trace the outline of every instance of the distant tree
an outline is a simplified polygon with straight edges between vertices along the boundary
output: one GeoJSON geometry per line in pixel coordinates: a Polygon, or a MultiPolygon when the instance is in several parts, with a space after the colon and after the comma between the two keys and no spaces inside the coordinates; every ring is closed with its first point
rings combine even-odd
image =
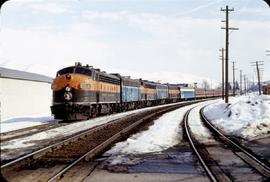
{"type": "Polygon", "coordinates": [[[210,85],[208,81],[207,80],[203,80],[202,83],[202,88],[204,88],[206,90],[210,89],[210,85]]]}
{"type": "Polygon", "coordinates": [[[232,90],[232,86],[230,82],[228,82],[228,89],[231,90],[232,90]]]}
{"type": "Polygon", "coordinates": [[[239,83],[236,81],[235,84],[235,89],[238,90],[240,89],[239,83]]]}
{"type": "Polygon", "coordinates": [[[222,89],[222,83],[219,83],[217,87],[215,88],[218,89],[222,89]]]}

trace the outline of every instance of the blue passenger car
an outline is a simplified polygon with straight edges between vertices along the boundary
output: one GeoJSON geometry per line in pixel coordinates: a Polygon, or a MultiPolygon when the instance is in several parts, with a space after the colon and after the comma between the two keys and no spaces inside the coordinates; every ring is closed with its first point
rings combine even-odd
{"type": "Polygon", "coordinates": [[[138,80],[131,79],[128,77],[122,77],[122,102],[136,102],[140,100],[141,93],[140,88],[140,81],[138,80]]]}
{"type": "Polygon", "coordinates": [[[141,99],[141,81],[139,80],[129,78],[131,77],[122,76],[119,74],[112,74],[120,78],[121,82],[120,93],[121,91],[121,106],[122,110],[127,110],[139,108],[143,107],[144,106],[140,103],[141,99]]]}
{"type": "Polygon", "coordinates": [[[159,100],[168,99],[168,86],[163,84],[157,84],[156,91],[157,89],[157,99],[159,100]]]}
{"type": "Polygon", "coordinates": [[[157,96],[157,103],[159,104],[163,104],[165,103],[168,98],[169,100],[168,86],[164,84],[157,84],[156,88],[157,96]]]}
{"type": "Polygon", "coordinates": [[[181,99],[184,100],[188,100],[196,98],[195,97],[195,89],[193,88],[180,88],[181,99]]]}
{"type": "Polygon", "coordinates": [[[128,77],[122,77],[122,102],[136,102],[140,100],[141,93],[140,88],[140,82],[139,80],[135,80],[131,79],[128,77]]]}

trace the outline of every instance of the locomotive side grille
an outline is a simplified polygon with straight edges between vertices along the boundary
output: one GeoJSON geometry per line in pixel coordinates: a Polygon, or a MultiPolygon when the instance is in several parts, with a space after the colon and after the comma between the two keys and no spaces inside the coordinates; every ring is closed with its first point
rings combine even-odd
{"type": "Polygon", "coordinates": [[[115,79],[101,75],[99,75],[99,81],[110,83],[120,85],[120,80],[116,79],[115,79]]]}

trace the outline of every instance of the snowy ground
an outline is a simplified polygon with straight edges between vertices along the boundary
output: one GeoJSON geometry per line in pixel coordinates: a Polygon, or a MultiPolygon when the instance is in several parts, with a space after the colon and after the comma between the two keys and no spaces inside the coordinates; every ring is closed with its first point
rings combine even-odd
{"type": "Polygon", "coordinates": [[[2,133],[7,132],[24,128],[29,127],[40,125],[44,124],[49,123],[55,119],[48,113],[44,113],[46,114],[35,115],[27,116],[23,116],[7,120],[0,122],[1,126],[0,133],[2,133]]]}
{"type": "Polygon", "coordinates": [[[205,127],[201,120],[200,116],[200,112],[201,108],[203,108],[206,104],[202,105],[200,105],[197,107],[191,110],[189,114],[188,123],[190,129],[192,133],[199,142],[206,143],[214,143],[215,141],[212,136],[208,129],[205,127]]]}
{"type": "Polygon", "coordinates": [[[248,140],[253,138],[259,136],[270,133],[270,96],[263,95],[259,96],[259,95],[253,93],[246,96],[242,96],[234,97],[230,98],[230,105],[225,105],[224,101],[220,101],[205,108],[205,114],[208,119],[219,128],[225,132],[230,135],[234,135],[248,140]]]}
{"type": "MultiPolygon", "coordinates": [[[[7,142],[1,142],[1,150],[8,149],[22,148],[31,146],[36,145],[37,140],[38,141],[47,140],[52,138],[57,139],[61,138],[65,136],[69,136],[77,132],[92,128],[96,126],[101,125],[119,118],[136,113],[153,109],[154,108],[156,108],[165,107],[169,105],[162,105],[160,106],[150,107],[131,111],[115,114],[107,116],[99,117],[95,118],[85,121],[78,122],[52,129],[48,130],[25,137],[11,140],[7,142]]],[[[180,104],[178,103],[174,103],[172,104],[168,104],[171,105],[180,104]]],[[[12,123],[16,125],[16,122],[12,123]]],[[[1,126],[2,128],[2,124],[1,122],[1,126]]]]}
{"type": "Polygon", "coordinates": [[[105,156],[110,155],[109,159],[107,160],[111,165],[124,164],[133,164],[139,161],[132,161],[127,155],[131,154],[132,155],[150,153],[163,151],[179,143],[182,139],[182,130],[180,126],[181,122],[186,111],[195,106],[202,106],[208,103],[213,103],[213,101],[207,101],[209,102],[200,103],[189,106],[184,107],[168,113],[155,120],[153,125],[149,127],[149,129],[133,135],[125,141],[117,143],[112,149],[108,151],[104,154],[105,156]]]}

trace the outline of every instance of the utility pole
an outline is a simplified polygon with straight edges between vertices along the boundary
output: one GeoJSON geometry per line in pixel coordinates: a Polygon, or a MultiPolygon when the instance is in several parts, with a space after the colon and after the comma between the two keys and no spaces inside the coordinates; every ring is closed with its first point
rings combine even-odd
{"type": "Polygon", "coordinates": [[[233,63],[233,94],[235,97],[235,89],[236,91],[235,84],[235,72],[236,68],[235,67],[235,61],[231,62],[233,63]]]}
{"type": "Polygon", "coordinates": [[[240,95],[242,95],[242,70],[240,70],[240,95]]]}
{"type": "MultiPolygon", "coordinates": [[[[229,92],[228,86],[229,76],[229,71],[228,69],[229,65],[228,61],[229,57],[229,30],[238,30],[238,28],[235,28],[229,27],[229,13],[230,11],[234,11],[234,9],[229,9],[228,5],[227,4],[226,9],[222,9],[221,7],[221,11],[225,11],[226,15],[226,17],[225,24],[226,22],[226,27],[222,27],[221,29],[225,29],[226,31],[225,30],[226,35],[226,39],[225,43],[226,41],[225,47],[226,45],[225,49],[226,51],[225,64],[225,103],[228,103],[229,99],[228,100],[229,92]]],[[[223,20],[222,22],[224,22],[223,20]]]]}
{"type": "Polygon", "coordinates": [[[222,62],[222,98],[224,101],[224,48],[221,49],[222,54],[221,58],[222,62]]]}
{"type": "Polygon", "coordinates": [[[247,90],[247,79],[245,74],[244,77],[244,92],[246,96],[247,90]]]}
{"type": "MultiPolygon", "coordinates": [[[[256,61],[257,77],[258,79],[259,95],[261,95],[261,81],[260,77],[261,79],[260,73],[258,61],[256,61]]],[[[262,64],[261,63],[261,65],[262,65],[262,64]]]]}
{"type": "Polygon", "coordinates": [[[259,93],[260,96],[261,94],[261,79],[260,70],[259,66],[262,66],[263,65],[263,61],[258,61],[254,62],[250,62],[252,63],[252,66],[256,66],[257,77],[258,81],[259,93]]]}

